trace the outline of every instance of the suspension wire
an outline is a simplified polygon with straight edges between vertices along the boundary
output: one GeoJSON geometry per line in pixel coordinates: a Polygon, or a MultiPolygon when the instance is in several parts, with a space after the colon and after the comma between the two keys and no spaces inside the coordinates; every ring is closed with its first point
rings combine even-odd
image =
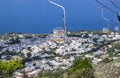
{"type": "Polygon", "coordinates": [[[115,11],[112,9],[108,7],[101,2],[97,0],[94,0],[101,5],[109,10],[115,14],[117,14],[116,11],[115,11]]]}
{"type": "Polygon", "coordinates": [[[109,0],[113,5],[119,9],[120,9],[120,5],[119,7],[114,1],[110,0],[109,0]]]}

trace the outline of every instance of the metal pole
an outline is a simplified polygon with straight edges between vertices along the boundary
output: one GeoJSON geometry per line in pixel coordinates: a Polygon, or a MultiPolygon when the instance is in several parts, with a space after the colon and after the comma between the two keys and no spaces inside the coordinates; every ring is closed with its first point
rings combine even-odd
{"type": "Polygon", "coordinates": [[[110,26],[110,20],[108,18],[104,17],[104,12],[103,14],[104,8],[103,6],[102,8],[101,17],[106,21],[108,22],[108,29],[110,26]]]}
{"type": "Polygon", "coordinates": [[[64,25],[64,32],[66,36],[66,13],[65,8],[61,5],[54,2],[50,0],[48,0],[50,3],[55,5],[59,7],[63,10],[63,15],[64,13],[63,17],[64,21],[63,19],[64,25]]]}

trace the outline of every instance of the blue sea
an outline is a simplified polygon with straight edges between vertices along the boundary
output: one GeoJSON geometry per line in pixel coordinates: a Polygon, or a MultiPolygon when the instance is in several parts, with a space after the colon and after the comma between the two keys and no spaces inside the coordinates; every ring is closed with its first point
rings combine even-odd
{"type": "MultiPolygon", "coordinates": [[[[63,12],[62,9],[54,5],[49,3],[48,0],[0,0],[0,34],[6,33],[8,32],[12,32],[31,33],[38,33],[36,34],[43,33],[48,33],[52,32],[53,28],[58,27],[63,27],[63,21],[62,16],[63,12]]],[[[67,31],[86,30],[96,30],[94,31],[102,30],[103,27],[107,27],[108,23],[108,22],[102,19],[101,16],[101,5],[100,5],[93,0],[51,0],[53,1],[64,6],[66,10],[67,24],[67,31]]],[[[104,11],[104,16],[110,20],[110,29],[113,30],[115,26],[118,26],[118,24],[114,19],[115,14],[105,8],[104,11]]],[[[117,12],[118,12],[118,9],[114,7],[107,1],[101,0],[103,3],[117,12]]],[[[117,3],[117,0],[116,1],[117,3]]]]}

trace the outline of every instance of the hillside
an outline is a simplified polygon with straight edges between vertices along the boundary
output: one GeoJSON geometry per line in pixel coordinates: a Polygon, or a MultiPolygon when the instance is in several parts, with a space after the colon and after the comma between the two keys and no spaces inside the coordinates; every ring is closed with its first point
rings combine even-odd
{"type": "Polygon", "coordinates": [[[96,66],[95,67],[95,74],[96,78],[120,78],[120,58],[118,58],[112,61],[113,62],[105,63],[100,63],[96,66]]]}

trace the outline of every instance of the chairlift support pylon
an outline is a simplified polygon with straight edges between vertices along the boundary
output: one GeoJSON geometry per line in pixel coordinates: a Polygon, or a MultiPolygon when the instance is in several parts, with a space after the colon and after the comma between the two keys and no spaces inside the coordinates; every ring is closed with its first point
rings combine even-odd
{"type": "Polygon", "coordinates": [[[64,30],[65,36],[67,34],[66,27],[66,12],[65,8],[61,5],[54,2],[50,0],[48,0],[50,3],[59,7],[63,10],[63,17],[62,15],[63,19],[64,26],[64,30]]]}

